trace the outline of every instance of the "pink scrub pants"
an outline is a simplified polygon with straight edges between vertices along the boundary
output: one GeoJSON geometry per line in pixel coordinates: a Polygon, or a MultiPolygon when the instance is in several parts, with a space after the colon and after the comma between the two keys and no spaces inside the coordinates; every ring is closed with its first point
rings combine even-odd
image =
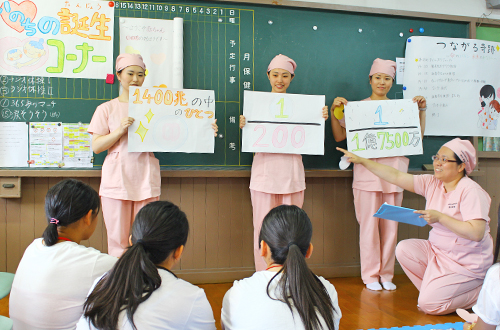
{"type": "Polygon", "coordinates": [[[129,245],[130,229],[137,213],[142,207],[151,202],[159,200],[159,196],[140,201],[120,200],[104,197],[101,196],[102,210],[108,238],[108,254],[120,258],[124,251],[129,245]]]}
{"type": "Polygon", "coordinates": [[[270,194],[250,189],[253,211],[254,239],[254,258],[256,271],[261,271],[266,269],[267,265],[260,253],[259,240],[259,235],[264,218],[270,210],[279,205],[295,205],[299,207],[302,207],[304,199],[304,191],[288,194],[270,194]]]}
{"type": "Polygon", "coordinates": [[[380,281],[382,282],[391,282],[394,275],[395,253],[395,249],[397,241],[397,234],[398,222],[372,217],[384,202],[397,206],[401,206],[403,196],[403,192],[395,193],[387,193],[368,191],[353,189],[355,210],[356,215],[360,228],[360,237],[359,241],[360,249],[361,276],[364,284],[368,284],[380,281]]]}
{"type": "Polygon", "coordinates": [[[458,308],[469,309],[476,303],[483,281],[484,280],[464,275],[444,267],[440,264],[436,253],[440,253],[439,250],[434,249],[428,240],[416,239],[407,239],[399,243],[396,249],[396,254],[398,261],[406,274],[420,292],[418,299],[418,306],[424,313],[435,315],[440,315],[452,313],[458,308]]]}

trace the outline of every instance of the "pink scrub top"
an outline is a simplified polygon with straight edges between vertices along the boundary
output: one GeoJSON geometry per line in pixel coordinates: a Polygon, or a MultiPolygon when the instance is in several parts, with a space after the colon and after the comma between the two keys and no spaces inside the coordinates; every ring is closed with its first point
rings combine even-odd
{"type": "Polygon", "coordinates": [[[484,278],[488,269],[493,264],[493,242],[489,227],[489,214],[491,199],[487,192],[467,176],[461,179],[454,190],[446,193],[442,182],[431,175],[414,175],[414,189],[416,193],[426,198],[426,209],[433,209],[461,221],[477,219],[482,219],[486,221],[485,231],[483,239],[479,242],[460,237],[439,223],[430,224],[433,227],[429,234],[429,241],[439,264],[457,273],[471,277],[480,279],[484,278]]]}
{"type": "MultiPolygon", "coordinates": [[[[395,185],[391,184],[372,173],[363,166],[359,164],[354,164],[353,175],[353,183],[352,188],[365,191],[373,191],[387,193],[403,192],[403,189],[395,185]]],[[[372,161],[392,167],[402,172],[408,172],[409,158],[402,156],[398,156],[396,157],[371,158],[372,161]]],[[[345,117],[339,120],[340,125],[345,128],[345,117]]],[[[370,97],[361,101],[371,101],[370,97]]]]}
{"type": "MultiPolygon", "coordinates": [[[[161,180],[159,162],[153,153],[145,152],[128,152],[128,134],[124,134],[114,145],[109,148],[108,153],[103,163],[99,195],[106,197],[121,200],[141,201],[152,197],[156,197],[160,195],[161,180]]],[[[118,128],[123,118],[128,116],[128,103],[119,102],[118,97],[98,106],[92,118],[88,131],[91,134],[106,135],[118,128]]]]}
{"type": "Polygon", "coordinates": [[[275,194],[289,194],[305,190],[305,173],[301,155],[291,154],[261,153],[255,153],[253,161],[251,171],[250,189],[266,193],[275,194]]]}

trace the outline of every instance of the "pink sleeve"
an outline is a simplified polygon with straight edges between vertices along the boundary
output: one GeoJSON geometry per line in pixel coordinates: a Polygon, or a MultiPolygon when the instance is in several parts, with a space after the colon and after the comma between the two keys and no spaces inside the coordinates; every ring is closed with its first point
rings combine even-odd
{"type": "Polygon", "coordinates": [[[481,219],[485,220],[489,223],[490,219],[489,214],[491,200],[488,194],[483,190],[474,186],[473,188],[465,190],[461,198],[460,203],[460,212],[462,215],[464,221],[475,219],[481,219]]]}
{"type": "Polygon", "coordinates": [[[110,102],[105,102],[107,103],[102,104],[97,107],[95,112],[90,123],[87,131],[91,134],[106,135],[110,133],[108,120],[109,114],[108,105],[106,104],[110,102]]]}
{"type": "Polygon", "coordinates": [[[413,176],[414,184],[414,189],[415,193],[420,195],[426,198],[426,195],[427,189],[434,176],[429,174],[426,174],[422,175],[415,175],[413,176]]]}

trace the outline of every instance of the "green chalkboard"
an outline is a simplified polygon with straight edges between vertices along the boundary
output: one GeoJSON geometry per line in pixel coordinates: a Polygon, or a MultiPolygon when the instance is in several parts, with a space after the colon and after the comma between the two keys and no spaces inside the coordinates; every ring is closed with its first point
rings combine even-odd
{"type": "MultiPolygon", "coordinates": [[[[242,110],[243,90],[271,91],[266,72],[269,61],[278,53],[286,54],[297,62],[296,74],[288,93],[325,95],[329,107],[336,96],[342,96],[350,100],[361,100],[372,94],[367,77],[373,58],[393,59],[404,56],[406,38],[412,35],[420,35],[468,38],[468,23],[460,22],[300,8],[209,2],[143,2],[115,1],[115,17],[137,17],[157,19],[171,19],[181,16],[184,20],[184,88],[213,89],[216,95],[216,112],[220,136],[216,138],[215,154],[156,153],[162,166],[212,166],[227,169],[251,165],[253,154],[240,152],[241,132],[238,127],[238,117],[242,110]],[[421,26],[426,32],[419,33],[421,26]]],[[[118,84],[108,85],[104,80],[24,77],[0,76],[0,103],[2,114],[1,121],[40,121],[89,122],[95,109],[99,104],[118,96],[118,84]],[[54,105],[39,116],[31,111],[31,118],[19,118],[22,100],[27,114],[26,102],[44,102],[54,105]]],[[[320,169],[337,168],[340,156],[335,147],[345,147],[345,142],[337,143],[333,140],[329,120],[326,125],[325,156],[303,156],[305,168],[320,169]]],[[[410,157],[410,168],[420,168],[422,164],[431,162],[430,158],[449,137],[425,137],[424,142],[425,155],[410,157]]],[[[402,85],[393,85],[389,98],[402,98],[402,85]]],[[[119,20],[115,18],[115,58],[119,48],[119,20]]],[[[104,154],[96,155],[95,166],[99,167],[103,162],[104,154]]]]}

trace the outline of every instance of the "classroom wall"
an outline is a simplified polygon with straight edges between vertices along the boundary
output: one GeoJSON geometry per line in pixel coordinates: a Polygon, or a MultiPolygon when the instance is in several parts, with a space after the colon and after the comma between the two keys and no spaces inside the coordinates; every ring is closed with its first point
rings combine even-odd
{"type": "Polygon", "coordinates": [[[426,13],[450,15],[473,17],[479,18],[486,17],[489,19],[500,19],[500,9],[486,9],[486,0],[421,0],[417,1],[413,0],[386,0],[382,1],[366,0],[291,0],[290,3],[296,1],[322,3],[369,8],[375,8],[395,10],[400,10],[414,12],[422,12],[426,13]]]}
{"type": "MultiPolygon", "coordinates": [[[[249,173],[244,177],[162,177],[161,200],[169,200],[178,205],[187,215],[190,222],[190,235],[180,264],[175,271],[179,276],[195,283],[205,283],[228,282],[250,275],[254,272],[253,264],[253,231],[249,184],[249,173]]],[[[316,273],[329,278],[359,276],[359,229],[354,213],[351,177],[307,177],[304,208],[310,217],[313,224],[313,238],[314,252],[308,262],[316,273]]],[[[22,199],[8,199],[0,198],[0,271],[15,272],[24,250],[35,238],[40,237],[47,224],[44,212],[44,198],[48,188],[64,178],[58,177],[23,177],[22,182],[22,199]]],[[[107,237],[101,214],[99,214],[99,223],[93,236],[82,244],[107,252],[107,237]]],[[[399,240],[414,237],[426,238],[429,228],[423,228],[402,224],[399,230],[399,240]]],[[[405,193],[404,206],[422,209],[425,204],[424,199],[412,193],[405,193]]],[[[99,177],[80,179],[98,190],[100,181],[99,177]]]]}
{"type": "MultiPolygon", "coordinates": [[[[195,283],[211,283],[230,282],[253,274],[253,231],[249,184],[249,175],[247,171],[238,177],[174,177],[164,170],[161,188],[161,200],[169,200],[178,205],[187,215],[190,222],[190,235],[180,264],[175,271],[180,277],[195,283]]],[[[359,258],[359,227],[355,218],[352,191],[352,179],[346,171],[342,176],[322,177],[320,173],[312,171],[307,173],[304,209],[310,217],[313,224],[313,237],[314,253],[308,261],[312,269],[318,274],[328,278],[337,277],[360,277],[359,258]]],[[[22,177],[22,199],[0,199],[0,270],[14,273],[25,249],[35,238],[40,237],[47,224],[44,212],[44,198],[48,188],[65,178],[59,177],[22,177]]],[[[484,175],[474,178],[493,197],[490,211],[492,237],[496,237],[497,210],[500,200],[500,159],[483,159],[480,165],[484,175]]],[[[98,226],[90,240],[81,243],[107,252],[107,238],[101,212],[98,226]]],[[[430,227],[419,227],[401,224],[398,233],[398,240],[410,238],[427,238],[430,227]]],[[[424,197],[405,191],[403,206],[416,209],[425,209],[424,197]]],[[[98,191],[100,177],[78,177],[98,191]]],[[[396,272],[402,273],[401,269],[396,265],[396,272]]]]}

